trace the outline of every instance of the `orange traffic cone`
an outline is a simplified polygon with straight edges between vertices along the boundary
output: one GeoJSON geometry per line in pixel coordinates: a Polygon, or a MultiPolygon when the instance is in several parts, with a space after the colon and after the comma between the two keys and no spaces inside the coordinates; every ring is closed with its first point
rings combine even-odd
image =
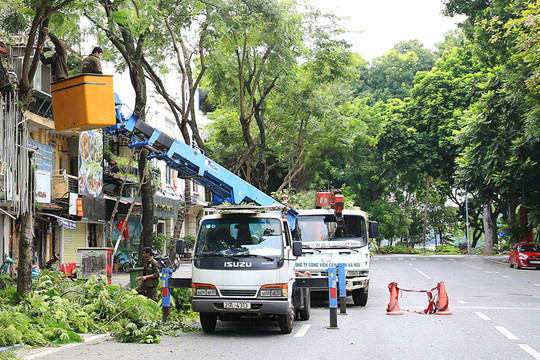
{"type": "Polygon", "coordinates": [[[440,315],[450,315],[453,313],[448,310],[448,295],[447,295],[445,287],[444,282],[440,281],[437,286],[438,292],[438,299],[435,314],[440,315]]]}
{"type": "Polygon", "coordinates": [[[403,313],[400,309],[398,299],[399,293],[399,289],[396,282],[391,282],[388,286],[390,293],[390,302],[386,310],[387,311],[387,315],[402,315],[403,313]]]}

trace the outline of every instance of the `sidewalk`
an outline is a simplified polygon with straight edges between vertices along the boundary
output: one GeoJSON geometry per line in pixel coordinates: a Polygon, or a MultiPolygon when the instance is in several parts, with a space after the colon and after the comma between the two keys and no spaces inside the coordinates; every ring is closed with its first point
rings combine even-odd
{"type": "MultiPolygon", "coordinates": [[[[131,283],[130,282],[130,273],[126,273],[120,270],[119,272],[113,272],[111,278],[111,284],[115,284],[119,285],[124,288],[130,288],[131,283]]],[[[181,264],[179,268],[172,274],[172,277],[177,278],[191,278],[191,263],[187,263],[185,264],[181,264]]]]}
{"type": "Polygon", "coordinates": [[[122,271],[118,271],[120,272],[113,272],[111,278],[111,284],[114,284],[119,285],[124,288],[128,287],[129,289],[130,285],[130,274],[122,271]]]}

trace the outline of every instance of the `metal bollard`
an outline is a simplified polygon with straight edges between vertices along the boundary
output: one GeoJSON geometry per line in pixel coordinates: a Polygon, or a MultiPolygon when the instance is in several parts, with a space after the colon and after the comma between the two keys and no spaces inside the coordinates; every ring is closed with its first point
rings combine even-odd
{"type": "Polygon", "coordinates": [[[346,291],[346,281],[345,268],[345,264],[341,263],[336,266],[336,267],[338,275],[339,287],[339,298],[340,314],[346,314],[346,300],[347,296],[346,291]]]}
{"type": "Polygon", "coordinates": [[[162,321],[164,323],[166,323],[168,318],[170,314],[170,298],[169,279],[172,274],[172,269],[167,268],[163,268],[162,271],[162,316],[163,314],[162,321]]]}
{"type": "Polygon", "coordinates": [[[329,329],[338,329],[337,322],[337,289],[336,268],[328,268],[327,271],[328,280],[329,296],[330,323],[329,329]]]}

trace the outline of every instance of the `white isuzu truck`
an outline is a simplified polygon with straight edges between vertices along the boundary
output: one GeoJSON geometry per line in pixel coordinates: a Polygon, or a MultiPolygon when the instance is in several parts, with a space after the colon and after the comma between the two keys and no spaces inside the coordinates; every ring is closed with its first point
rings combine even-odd
{"type": "Polygon", "coordinates": [[[347,295],[351,295],[355,305],[363,306],[367,305],[370,276],[370,254],[368,232],[371,237],[378,236],[378,224],[374,222],[368,223],[366,213],[359,210],[344,210],[341,195],[336,191],[317,193],[317,209],[309,210],[299,210],[296,228],[293,232],[293,239],[302,242],[303,254],[296,262],[296,270],[300,273],[314,277],[326,277],[326,269],[341,263],[345,264],[346,280],[346,289],[347,295]]]}
{"type": "MultiPolygon", "coordinates": [[[[193,310],[200,313],[200,320],[203,330],[208,333],[213,332],[216,327],[217,320],[233,320],[247,316],[276,319],[282,333],[291,333],[295,316],[303,320],[309,319],[310,312],[309,289],[297,287],[295,283],[295,260],[302,252],[301,242],[293,242],[289,225],[285,216],[279,211],[273,211],[255,206],[247,207],[238,206],[219,213],[205,216],[201,221],[193,255],[191,284],[193,297],[192,304],[193,310]]],[[[178,250],[182,252],[182,244],[178,250]]]]}

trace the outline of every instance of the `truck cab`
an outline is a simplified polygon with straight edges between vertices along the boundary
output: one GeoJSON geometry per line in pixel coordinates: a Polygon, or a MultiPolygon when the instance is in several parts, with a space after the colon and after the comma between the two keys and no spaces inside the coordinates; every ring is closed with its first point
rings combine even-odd
{"type": "Polygon", "coordinates": [[[200,319],[203,330],[208,333],[214,331],[218,320],[232,320],[247,316],[271,318],[277,319],[282,333],[291,333],[295,315],[301,313],[303,318],[309,317],[309,301],[299,298],[299,294],[306,294],[295,287],[295,261],[302,251],[300,242],[294,245],[287,219],[279,212],[240,208],[236,210],[205,216],[201,221],[193,254],[192,277],[193,310],[200,313],[200,319]]]}
{"type": "Polygon", "coordinates": [[[312,210],[300,210],[296,228],[293,232],[294,239],[302,242],[303,253],[296,263],[296,270],[301,273],[315,277],[326,276],[326,269],[341,263],[345,264],[346,278],[346,286],[347,296],[351,294],[355,305],[363,306],[367,305],[370,276],[369,272],[370,262],[370,252],[368,242],[368,226],[366,213],[359,210],[343,210],[337,217],[334,209],[314,209],[312,210]]]}

